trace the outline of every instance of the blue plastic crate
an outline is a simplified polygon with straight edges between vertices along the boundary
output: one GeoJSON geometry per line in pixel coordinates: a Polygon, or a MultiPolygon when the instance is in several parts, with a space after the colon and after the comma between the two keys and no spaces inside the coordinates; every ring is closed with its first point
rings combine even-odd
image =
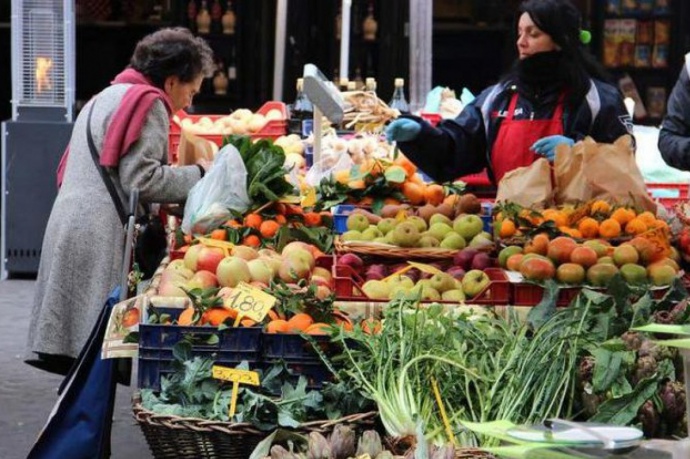
{"type": "Polygon", "coordinates": [[[481,218],[483,222],[483,231],[490,233],[488,234],[493,234],[493,217],[492,212],[493,206],[491,203],[483,202],[481,205],[482,209],[482,213],[481,218]]]}
{"type": "MultiPolygon", "coordinates": [[[[320,358],[314,350],[312,343],[300,335],[293,333],[264,333],[262,337],[262,360],[270,362],[282,360],[288,362],[294,361],[305,362],[321,362],[320,358]]],[[[321,350],[327,355],[335,349],[336,345],[330,341],[330,336],[312,335],[311,337],[319,346],[321,350]]]]}
{"type": "Polygon", "coordinates": [[[347,219],[350,214],[356,207],[355,205],[346,205],[342,204],[336,206],[332,208],[333,220],[333,224],[334,230],[336,234],[342,234],[348,230],[346,225],[347,219]]]}
{"type": "Polygon", "coordinates": [[[259,363],[261,356],[261,327],[251,327],[229,328],[220,331],[214,327],[149,324],[139,324],[139,370],[138,382],[140,388],[160,389],[160,379],[163,375],[172,371],[173,354],[172,350],[174,345],[184,339],[192,342],[192,355],[213,359],[216,363],[228,366],[235,366],[244,360],[250,363],[259,363]],[[209,345],[209,340],[216,336],[218,341],[209,345]]]}

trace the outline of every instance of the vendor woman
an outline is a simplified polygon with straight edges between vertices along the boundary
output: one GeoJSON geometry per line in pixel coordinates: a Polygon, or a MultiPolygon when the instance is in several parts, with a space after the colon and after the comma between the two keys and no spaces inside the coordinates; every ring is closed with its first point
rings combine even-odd
{"type": "Polygon", "coordinates": [[[486,89],[453,120],[445,120],[435,128],[417,116],[403,116],[387,126],[386,135],[389,141],[396,141],[402,152],[432,178],[441,182],[488,169],[490,178],[497,184],[507,172],[519,167],[528,166],[541,156],[553,162],[556,146],[562,143],[570,145],[588,135],[598,142],[610,143],[633,129],[619,90],[606,82],[605,72],[584,49],[583,44],[589,41],[589,34],[581,29],[581,16],[576,7],[567,0],[527,0],[522,3],[517,14],[517,49],[519,56],[511,70],[499,83],[486,89]]]}

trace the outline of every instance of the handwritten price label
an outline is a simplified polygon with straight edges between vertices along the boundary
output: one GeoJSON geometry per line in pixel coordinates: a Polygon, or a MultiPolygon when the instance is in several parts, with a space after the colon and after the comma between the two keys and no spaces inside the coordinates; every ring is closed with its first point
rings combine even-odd
{"type": "Polygon", "coordinates": [[[233,289],[233,293],[224,301],[224,307],[238,311],[235,327],[243,317],[247,317],[257,322],[261,322],[268,312],[276,304],[276,298],[248,284],[241,282],[233,289]]]}
{"type": "Polygon", "coordinates": [[[237,398],[238,394],[239,384],[246,384],[254,386],[260,385],[258,373],[252,371],[236,369],[214,365],[212,368],[212,376],[216,379],[227,381],[231,381],[233,385],[229,410],[229,417],[231,418],[235,415],[237,398]]]}
{"type": "Polygon", "coordinates": [[[412,267],[419,269],[422,272],[433,275],[436,274],[443,273],[443,271],[431,265],[427,264],[408,261],[408,264],[412,267]]]}
{"type": "Polygon", "coordinates": [[[661,259],[670,256],[671,252],[668,230],[664,228],[656,228],[640,234],[640,237],[648,240],[652,244],[654,252],[653,259],[661,259]]]}
{"type": "Polygon", "coordinates": [[[231,255],[232,251],[235,245],[226,241],[222,241],[209,238],[201,237],[197,237],[197,240],[202,244],[207,247],[214,247],[222,249],[226,257],[231,255]]]}
{"type": "Polygon", "coordinates": [[[316,189],[313,187],[308,187],[301,196],[301,201],[300,205],[303,207],[313,207],[316,203],[316,189]]]}

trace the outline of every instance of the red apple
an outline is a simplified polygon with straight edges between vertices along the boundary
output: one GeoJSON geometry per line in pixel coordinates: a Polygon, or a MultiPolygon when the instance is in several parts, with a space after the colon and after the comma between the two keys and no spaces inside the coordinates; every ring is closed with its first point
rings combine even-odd
{"type": "Polygon", "coordinates": [[[217,267],[220,262],[225,256],[224,252],[221,248],[215,247],[203,247],[200,251],[198,255],[196,266],[196,271],[203,270],[209,271],[213,273],[216,272],[217,267]]]}

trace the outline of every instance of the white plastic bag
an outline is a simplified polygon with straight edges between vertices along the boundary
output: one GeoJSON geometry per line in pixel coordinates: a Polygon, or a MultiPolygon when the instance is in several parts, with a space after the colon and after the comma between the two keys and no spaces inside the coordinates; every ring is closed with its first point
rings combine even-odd
{"type": "Polygon", "coordinates": [[[318,163],[314,163],[305,176],[306,183],[311,186],[318,186],[323,178],[330,177],[336,172],[343,170],[350,170],[354,164],[354,163],[348,153],[337,153],[331,152],[324,155],[318,163]]]}
{"type": "Polygon", "coordinates": [[[213,165],[202,179],[193,186],[189,193],[185,206],[183,220],[181,226],[182,231],[187,234],[197,233],[205,234],[232,216],[229,209],[239,212],[245,212],[251,203],[248,195],[246,182],[247,172],[243,161],[238,150],[233,145],[226,145],[216,154],[213,165]]]}

